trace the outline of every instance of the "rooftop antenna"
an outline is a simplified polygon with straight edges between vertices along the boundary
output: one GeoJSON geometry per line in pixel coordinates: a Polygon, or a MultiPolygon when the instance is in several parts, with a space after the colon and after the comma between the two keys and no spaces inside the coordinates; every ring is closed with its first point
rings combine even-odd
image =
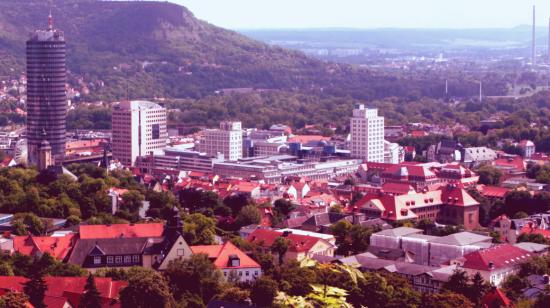
{"type": "Polygon", "coordinates": [[[48,30],[51,31],[53,30],[53,19],[51,9],[51,7],[49,11],[48,22],[48,30]]]}

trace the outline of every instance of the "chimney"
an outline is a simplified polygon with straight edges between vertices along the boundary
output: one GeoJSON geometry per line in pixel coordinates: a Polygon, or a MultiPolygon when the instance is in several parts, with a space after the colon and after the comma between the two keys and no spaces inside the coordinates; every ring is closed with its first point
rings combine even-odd
{"type": "Polygon", "coordinates": [[[536,6],[533,5],[533,29],[531,35],[532,35],[531,40],[532,40],[531,45],[531,65],[534,66],[535,66],[536,48],[537,47],[536,42],[535,34],[536,34],[535,28],[536,16],[536,6]]]}

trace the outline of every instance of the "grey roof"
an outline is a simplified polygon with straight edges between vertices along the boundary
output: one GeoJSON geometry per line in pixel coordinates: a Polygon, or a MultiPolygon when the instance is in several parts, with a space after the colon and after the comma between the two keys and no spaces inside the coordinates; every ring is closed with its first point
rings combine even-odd
{"type": "Polygon", "coordinates": [[[523,249],[532,253],[538,253],[546,251],[550,248],[550,245],[547,245],[529,242],[520,242],[522,243],[517,243],[513,245],[517,247],[523,249]]]}
{"type": "Polygon", "coordinates": [[[413,238],[422,239],[427,241],[431,241],[431,240],[439,238],[440,237],[434,236],[421,234],[413,233],[415,234],[410,234],[403,237],[409,238],[413,238]]]}
{"type": "Polygon", "coordinates": [[[343,264],[354,265],[354,264],[366,270],[376,271],[379,270],[385,270],[391,272],[400,274],[416,276],[422,274],[430,274],[430,272],[438,268],[398,261],[387,260],[369,257],[363,254],[360,255],[357,255],[346,258],[340,260],[343,264]]]}
{"type": "Polygon", "coordinates": [[[393,236],[393,237],[402,236],[418,233],[422,233],[424,231],[421,229],[412,228],[406,227],[400,227],[396,228],[390,229],[385,230],[375,233],[376,235],[393,236]]]}
{"type": "Polygon", "coordinates": [[[389,260],[396,260],[402,258],[405,254],[403,250],[399,249],[393,249],[382,247],[373,246],[369,246],[368,248],[368,252],[376,256],[377,258],[389,260]]]}
{"type": "Polygon", "coordinates": [[[371,219],[363,221],[360,222],[360,225],[364,227],[378,227],[383,230],[391,229],[392,228],[390,224],[388,224],[385,220],[378,218],[374,218],[376,219],[371,219]]]}
{"type": "Polygon", "coordinates": [[[303,222],[303,225],[318,226],[324,226],[331,225],[339,221],[348,217],[348,215],[328,212],[329,213],[322,213],[314,215],[303,222]]]}
{"type": "Polygon", "coordinates": [[[461,232],[445,236],[436,238],[430,241],[432,243],[437,243],[450,245],[461,246],[470,245],[481,242],[490,241],[493,239],[491,237],[477,234],[470,232],[461,232]]]}
{"type": "Polygon", "coordinates": [[[106,255],[122,255],[137,254],[141,255],[149,242],[149,238],[117,238],[111,239],[79,239],[76,243],[70,256],[68,261],[69,263],[83,265],[86,259],[86,258],[96,246],[106,255]]]}

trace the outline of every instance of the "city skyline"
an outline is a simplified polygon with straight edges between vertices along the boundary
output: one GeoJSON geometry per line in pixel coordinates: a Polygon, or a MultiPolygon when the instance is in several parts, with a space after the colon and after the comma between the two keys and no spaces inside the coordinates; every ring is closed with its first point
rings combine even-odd
{"type": "Polygon", "coordinates": [[[473,0],[455,1],[420,0],[416,1],[396,0],[391,0],[380,3],[376,1],[343,0],[336,5],[333,1],[323,0],[303,0],[298,3],[288,0],[272,2],[245,0],[235,0],[230,2],[210,0],[171,0],[185,6],[189,9],[199,18],[219,26],[235,29],[286,28],[474,28],[505,28],[531,24],[531,6],[535,4],[539,13],[537,17],[537,25],[547,25],[550,14],[550,2],[539,1],[497,0],[486,0],[482,2],[473,0]],[[498,15],[494,12],[498,7],[498,15]],[[396,6],[401,9],[395,11],[396,6]]]}

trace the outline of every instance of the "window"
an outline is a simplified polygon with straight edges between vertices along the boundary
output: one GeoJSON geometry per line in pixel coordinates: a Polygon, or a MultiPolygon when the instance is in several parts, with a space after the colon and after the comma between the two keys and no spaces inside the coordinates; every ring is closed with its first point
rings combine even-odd
{"type": "Polygon", "coordinates": [[[101,264],[101,257],[99,256],[95,256],[93,260],[94,265],[98,265],[101,264]]]}
{"type": "Polygon", "coordinates": [[[113,264],[114,262],[114,257],[112,256],[108,256],[107,259],[107,264],[113,264]]]}
{"type": "Polygon", "coordinates": [[[249,271],[246,271],[245,275],[246,273],[246,276],[249,276],[249,271]]]}
{"type": "Polygon", "coordinates": [[[138,255],[133,255],[133,261],[134,263],[138,263],[140,260],[140,256],[138,255]]]}
{"type": "Polygon", "coordinates": [[[185,254],[185,250],[183,249],[177,249],[177,256],[184,256],[185,254]]]}
{"type": "Polygon", "coordinates": [[[122,263],[122,256],[116,256],[115,259],[115,263],[119,264],[122,263]]]}
{"type": "Polygon", "coordinates": [[[132,257],[130,256],[124,256],[124,263],[131,263],[132,257]]]}

